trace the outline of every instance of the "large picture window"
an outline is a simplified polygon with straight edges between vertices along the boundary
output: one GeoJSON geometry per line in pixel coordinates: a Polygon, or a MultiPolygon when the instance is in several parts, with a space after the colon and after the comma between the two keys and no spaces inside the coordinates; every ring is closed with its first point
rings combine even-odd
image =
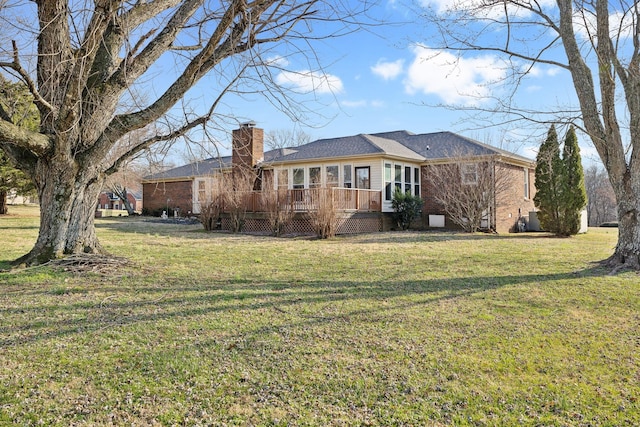
{"type": "Polygon", "coordinates": [[[337,187],[339,184],[339,178],[338,174],[339,172],[339,168],[336,164],[331,166],[327,166],[326,169],[326,181],[327,187],[337,187]]]}
{"type": "Polygon", "coordinates": [[[278,170],[277,180],[277,184],[279,189],[288,189],[289,182],[288,175],[289,177],[288,171],[289,173],[288,169],[280,169],[282,170],[278,170]]]}
{"type": "Polygon", "coordinates": [[[402,165],[396,164],[394,167],[395,172],[394,176],[395,184],[395,191],[402,191],[402,165]]]}
{"type": "Polygon", "coordinates": [[[293,189],[304,189],[304,168],[294,168],[293,171],[293,189]]]}
{"type": "Polygon", "coordinates": [[[351,165],[344,165],[343,169],[344,173],[343,180],[343,184],[344,188],[352,188],[352,169],[351,165]]]}
{"type": "Polygon", "coordinates": [[[384,166],[385,193],[385,200],[389,201],[392,200],[393,193],[392,188],[392,165],[389,163],[385,163],[384,166]]]}
{"type": "Polygon", "coordinates": [[[310,167],[309,170],[309,187],[311,188],[315,188],[320,187],[322,183],[321,176],[321,168],[319,167],[310,167]]]}
{"type": "Polygon", "coordinates": [[[356,188],[363,189],[370,189],[370,167],[355,167],[356,183],[356,188]]]}

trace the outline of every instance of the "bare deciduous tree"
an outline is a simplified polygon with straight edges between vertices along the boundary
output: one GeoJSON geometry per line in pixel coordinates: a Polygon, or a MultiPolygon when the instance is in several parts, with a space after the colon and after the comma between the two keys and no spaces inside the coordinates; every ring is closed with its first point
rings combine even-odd
{"type": "Polygon", "coordinates": [[[297,130],[291,130],[282,129],[278,130],[274,130],[270,131],[265,134],[265,146],[269,149],[279,149],[293,147],[297,147],[311,142],[311,137],[303,131],[297,130]]]}
{"type": "Polygon", "coordinates": [[[317,237],[324,239],[334,237],[337,231],[339,220],[336,207],[334,203],[334,195],[333,188],[322,187],[318,188],[313,188],[308,190],[311,200],[310,204],[311,208],[307,213],[317,237]]]}
{"type": "Polygon", "coordinates": [[[220,178],[220,174],[212,180],[212,185],[210,199],[201,204],[199,219],[206,231],[210,231],[217,227],[223,211],[224,198],[223,196],[225,188],[224,189],[225,180],[220,178]]]}
{"type": "Polygon", "coordinates": [[[105,182],[105,188],[112,192],[115,196],[119,198],[129,215],[135,214],[135,210],[129,200],[128,195],[132,192],[140,192],[142,188],[141,183],[144,172],[143,166],[133,161],[127,161],[121,165],[118,171],[108,176],[105,182]]]}
{"type": "Polygon", "coordinates": [[[605,171],[596,165],[591,165],[585,169],[584,175],[585,177],[585,186],[587,193],[587,200],[588,222],[589,226],[598,226],[604,223],[617,220],[616,210],[615,195],[605,171]]]}
{"type": "Polygon", "coordinates": [[[268,180],[264,184],[260,194],[262,207],[266,214],[270,227],[271,231],[274,236],[281,236],[284,231],[286,226],[291,222],[295,214],[291,201],[291,194],[289,190],[285,188],[274,188],[272,180],[268,180]]]}
{"type": "Polygon", "coordinates": [[[240,167],[233,171],[233,173],[224,175],[221,192],[224,212],[229,214],[231,222],[231,231],[235,233],[242,231],[246,217],[247,210],[251,204],[250,203],[251,198],[255,196],[254,190],[258,176],[255,169],[240,167]]]}
{"type": "Polygon", "coordinates": [[[449,6],[433,2],[424,15],[439,37],[430,41],[430,47],[455,52],[459,55],[493,53],[504,57],[507,73],[505,79],[512,78],[514,92],[519,87],[523,77],[540,65],[560,68],[570,73],[579,103],[579,109],[545,111],[522,108],[515,104],[514,97],[506,95],[499,98],[493,108],[485,109],[495,117],[497,112],[508,114],[507,120],[517,119],[549,121],[549,117],[562,122],[571,121],[589,136],[598,153],[607,172],[616,197],[619,227],[618,242],[614,253],[608,261],[612,267],[625,266],[640,269],[640,74],[639,70],[640,58],[640,8],[637,2],[610,2],[606,0],[558,0],[551,2],[508,0],[452,2],[449,6]]]}
{"type": "Polygon", "coordinates": [[[165,0],[128,2],[113,0],[82,1],[38,0],[15,2],[10,10],[2,10],[1,20],[10,20],[9,13],[34,19],[21,19],[3,27],[0,49],[0,72],[22,81],[29,89],[40,116],[40,130],[33,132],[16,126],[6,112],[0,108],[0,148],[35,181],[42,209],[39,234],[33,249],[17,262],[36,263],[73,253],[103,253],[96,235],[93,218],[99,194],[107,176],[117,171],[126,160],[155,144],[189,137],[196,130],[206,135],[209,127],[225,117],[216,109],[229,91],[266,93],[291,116],[297,112],[283,88],[270,79],[282,64],[272,58],[279,53],[278,46],[285,44],[288,55],[294,51],[310,59],[314,57],[308,50],[313,40],[349,31],[349,8],[367,7],[366,3],[279,0],[209,2],[201,0],[165,0]],[[208,106],[201,111],[186,105],[186,94],[206,75],[213,75],[206,88],[208,106]],[[124,151],[117,149],[129,133],[155,124],[154,134],[136,142],[132,138],[124,151]],[[150,90],[152,78],[158,86],[150,90]]]}
{"type": "MultiPolygon", "coordinates": [[[[510,185],[508,175],[497,173],[496,162],[492,160],[473,160],[460,157],[453,157],[453,161],[439,164],[431,164],[426,167],[426,173],[430,186],[430,196],[438,204],[454,223],[467,232],[474,232],[482,228],[482,219],[488,219],[495,209],[496,201],[501,193],[506,192],[510,185]]],[[[492,223],[485,226],[492,227],[492,223]]]]}

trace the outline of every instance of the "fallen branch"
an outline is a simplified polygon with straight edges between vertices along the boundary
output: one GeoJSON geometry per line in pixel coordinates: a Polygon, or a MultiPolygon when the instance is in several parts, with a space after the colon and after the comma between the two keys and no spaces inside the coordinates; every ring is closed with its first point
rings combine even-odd
{"type": "Polygon", "coordinates": [[[93,273],[104,274],[108,273],[112,275],[115,269],[133,266],[133,263],[126,258],[107,255],[89,254],[73,254],[61,259],[51,261],[52,266],[63,270],[67,272],[78,273],[85,273],[89,272],[93,273]]]}

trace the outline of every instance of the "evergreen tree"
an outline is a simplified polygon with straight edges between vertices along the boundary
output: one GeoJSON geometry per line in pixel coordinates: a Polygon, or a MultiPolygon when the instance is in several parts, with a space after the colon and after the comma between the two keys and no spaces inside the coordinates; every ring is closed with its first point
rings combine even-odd
{"type": "Polygon", "coordinates": [[[535,172],[535,178],[536,194],[534,198],[535,205],[538,209],[538,217],[541,226],[544,230],[559,234],[561,230],[561,217],[562,213],[561,204],[561,172],[563,168],[557,134],[553,124],[549,130],[546,140],[542,143],[537,156],[537,162],[535,172]]]}
{"type": "MultiPolygon", "coordinates": [[[[27,89],[23,84],[10,82],[0,76],[0,109],[6,115],[6,119],[19,126],[33,131],[38,128],[38,114],[37,109],[33,106],[32,99],[27,89]]],[[[23,196],[35,194],[35,187],[32,180],[22,171],[16,168],[14,163],[0,147],[0,215],[8,214],[7,195],[13,189],[23,196]]]]}
{"type": "Polygon", "coordinates": [[[580,228],[580,220],[581,212],[586,205],[587,201],[583,170],[578,142],[574,127],[571,126],[565,138],[562,159],[563,166],[561,191],[562,197],[562,226],[559,233],[567,236],[577,234],[580,228]]]}
{"type": "Polygon", "coordinates": [[[21,171],[15,168],[8,158],[7,158],[2,150],[0,150],[0,215],[8,214],[7,197],[8,193],[13,190],[24,196],[31,195],[36,191],[32,181],[21,171]]]}

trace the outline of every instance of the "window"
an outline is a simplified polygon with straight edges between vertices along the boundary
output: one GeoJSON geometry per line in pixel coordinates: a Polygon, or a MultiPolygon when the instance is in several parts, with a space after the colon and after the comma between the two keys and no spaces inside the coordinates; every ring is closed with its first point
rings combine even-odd
{"type": "Polygon", "coordinates": [[[293,188],[296,189],[304,189],[304,169],[302,168],[294,168],[293,171],[293,188]]]}
{"type": "Polygon", "coordinates": [[[370,189],[370,167],[355,167],[356,183],[356,188],[363,189],[370,189]]]}
{"type": "Polygon", "coordinates": [[[198,183],[198,188],[197,199],[198,203],[202,203],[201,204],[206,202],[206,182],[203,180],[199,180],[198,183]]]}
{"type": "Polygon", "coordinates": [[[344,165],[343,170],[344,170],[343,183],[344,188],[352,188],[352,170],[351,165],[344,165]]]}
{"type": "Polygon", "coordinates": [[[394,176],[395,182],[395,188],[396,192],[398,190],[402,191],[402,166],[400,165],[395,165],[395,178],[394,176]]]}
{"type": "Polygon", "coordinates": [[[414,195],[417,196],[421,196],[420,187],[420,168],[414,168],[414,195]]]}
{"type": "Polygon", "coordinates": [[[389,163],[385,163],[384,168],[385,193],[385,200],[390,201],[388,200],[392,200],[392,185],[391,181],[392,177],[392,165],[389,163]]]}
{"type": "Polygon", "coordinates": [[[277,179],[277,184],[279,189],[287,189],[289,184],[288,173],[288,169],[280,169],[282,170],[278,170],[277,179]]]}
{"type": "Polygon", "coordinates": [[[319,167],[310,167],[309,170],[309,187],[312,188],[320,187],[322,183],[321,178],[321,168],[319,167]]]}
{"type": "Polygon", "coordinates": [[[462,179],[463,184],[476,184],[478,179],[477,172],[477,164],[473,163],[466,163],[461,165],[461,169],[462,179]]]}
{"type": "Polygon", "coordinates": [[[524,168],[524,197],[525,199],[529,199],[529,172],[527,168],[524,168]]]}
{"type": "Polygon", "coordinates": [[[326,179],[327,187],[338,187],[339,185],[339,168],[336,164],[331,166],[327,166],[326,169],[326,179]]]}
{"type": "Polygon", "coordinates": [[[405,193],[407,193],[411,194],[411,181],[412,175],[410,166],[405,166],[404,181],[404,185],[405,185],[404,189],[405,193]]]}

